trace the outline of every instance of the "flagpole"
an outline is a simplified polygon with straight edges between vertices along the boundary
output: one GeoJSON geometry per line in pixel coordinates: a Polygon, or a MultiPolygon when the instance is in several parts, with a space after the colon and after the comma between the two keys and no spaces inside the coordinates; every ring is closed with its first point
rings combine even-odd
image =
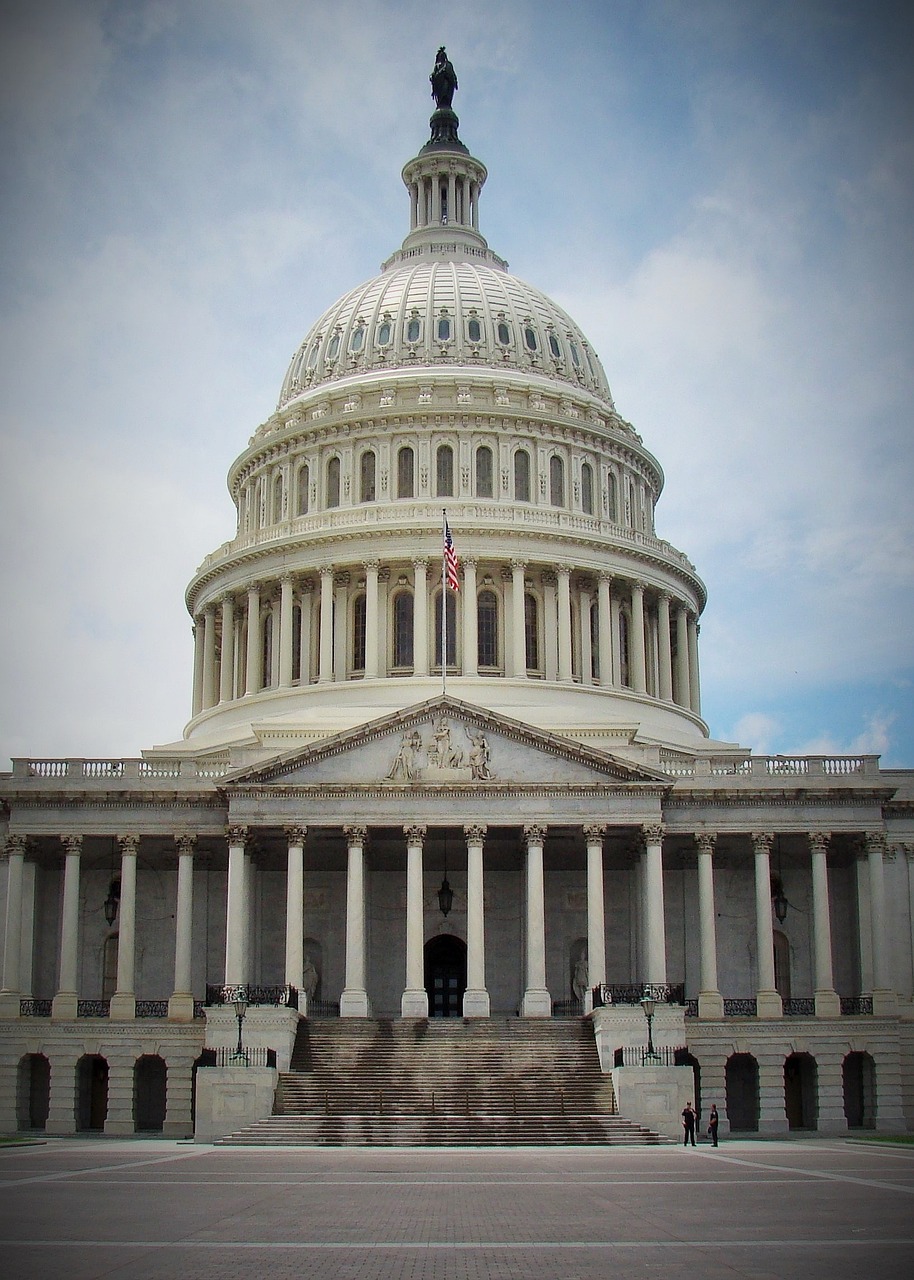
{"type": "Polygon", "coordinates": [[[442,648],[442,697],[446,696],[447,637],[447,610],[446,606],[447,592],[447,568],[445,544],[447,526],[446,509],[442,511],[442,584],[441,601],[442,617],[441,626],[442,648]]]}

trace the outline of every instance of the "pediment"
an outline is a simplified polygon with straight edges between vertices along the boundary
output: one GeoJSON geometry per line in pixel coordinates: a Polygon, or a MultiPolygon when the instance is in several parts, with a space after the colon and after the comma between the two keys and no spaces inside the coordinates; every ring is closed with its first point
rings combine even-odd
{"type": "Polygon", "coordinates": [[[235,773],[221,780],[227,789],[335,786],[384,788],[389,790],[452,787],[486,788],[503,786],[646,785],[653,789],[672,783],[667,775],[637,766],[606,753],[444,695],[235,773]]]}

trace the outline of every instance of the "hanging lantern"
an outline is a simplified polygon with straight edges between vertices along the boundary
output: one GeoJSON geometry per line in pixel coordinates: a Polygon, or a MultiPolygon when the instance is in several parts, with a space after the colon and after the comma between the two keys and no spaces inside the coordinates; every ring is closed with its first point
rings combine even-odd
{"type": "Polygon", "coordinates": [[[104,913],[106,921],[109,927],[113,925],[116,918],[120,900],[121,886],[119,880],[112,880],[109,886],[108,894],[104,902],[104,913]]]}

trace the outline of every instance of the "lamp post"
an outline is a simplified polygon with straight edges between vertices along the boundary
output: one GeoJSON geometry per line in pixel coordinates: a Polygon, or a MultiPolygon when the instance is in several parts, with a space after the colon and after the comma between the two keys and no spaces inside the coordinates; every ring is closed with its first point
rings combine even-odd
{"type": "Polygon", "coordinates": [[[248,1006],[248,1002],[244,994],[241,994],[233,1001],[235,1013],[238,1023],[238,1041],[235,1056],[239,1058],[245,1057],[242,1041],[242,1026],[248,1006]]]}
{"type": "Polygon", "coordinates": [[[645,996],[639,1001],[647,1021],[648,1033],[648,1040],[647,1049],[643,1056],[643,1063],[651,1061],[657,1060],[658,1056],[655,1051],[652,1039],[652,1023],[655,1010],[655,1000],[649,996],[645,996]]]}

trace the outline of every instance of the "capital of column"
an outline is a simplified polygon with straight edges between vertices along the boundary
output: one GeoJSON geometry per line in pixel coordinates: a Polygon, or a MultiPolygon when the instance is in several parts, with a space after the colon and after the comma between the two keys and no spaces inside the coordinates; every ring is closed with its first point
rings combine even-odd
{"type": "Polygon", "coordinates": [[[583,833],[587,842],[591,844],[602,844],[607,827],[606,823],[591,823],[583,826],[583,833]]]}
{"type": "Polygon", "coordinates": [[[479,845],[483,844],[487,830],[487,825],[475,825],[471,824],[463,826],[464,835],[468,845],[479,845]]]}
{"type": "Polygon", "coordinates": [[[424,842],[427,831],[426,825],[422,824],[411,824],[409,825],[404,825],[403,830],[409,844],[422,846],[424,842]]]}
{"type": "Polygon", "coordinates": [[[66,853],[78,855],[81,853],[83,840],[82,835],[69,834],[60,836],[60,839],[66,853]]]}
{"type": "Polygon", "coordinates": [[[335,587],[348,587],[351,583],[351,573],[348,571],[341,571],[334,574],[333,582],[335,587]]]}
{"type": "Polygon", "coordinates": [[[362,566],[366,572],[377,571],[380,566],[380,561],[377,559],[369,559],[362,562],[362,566]]]}
{"type": "Polygon", "coordinates": [[[759,854],[770,854],[771,849],[774,842],[774,834],[769,832],[755,832],[750,834],[754,853],[759,854]]]}
{"type": "Polygon", "coordinates": [[[20,855],[24,856],[27,848],[27,837],[20,835],[11,835],[6,838],[3,848],[0,852],[0,858],[6,858],[11,856],[20,855]]]}
{"type": "Polygon", "coordinates": [[[647,824],[642,826],[642,833],[645,843],[650,844],[661,844],[666,829],[662,823],[657,824],[647,824]]]}
{"type": "Polygon", "coordinates": [[[284,826],[284,832],[290,845],[304,845],[308,830],[307,825],[295,824],[284,826]]]}
{"type": "Polygon", "coordinates": [[[525,570],[527,561],[517,558],[511,558],[510,565],[512,570],[525,570]]]}
{"type": "Polygon", "coordinates": [[[358,825],[347,825],[342,828],[347,838],[348,844],[350,848],[364,845],[367,837],[368,826],[358,825]]]}
{"type": "Polygon", "coordinates": [[[872,832],[865,832],[862,839],[864,851],[868,855],[874,852],[882,852],[884,857],[887,849],[887,839],[884,831],[874,831],[872,832]]]}
{"type": "Polygon", "coordinates": [[[194,853],[196,847],[197,839],[196,835],[185,833],[174,836],[175,845],[179,855],[189,855],[194,853]]]}
{"type": "Polygon", "coordinates": [[[717,833],[709,832],[701,832],[694,835],[695,842],[699,853],[713,855],[716,845],[717,837],[717,833]]]}
{"type": "Polygon", "coordinates": [[[478,559],[471,556],[469,557],[461,557],[460,563],[463,568],[473,571],[478,567],[478,559]]]}
{"type": "Polygon", "coordinates": [[[123,834],[116,837],[122,854],[136,856],[138,852],[140,837],[134,834],[123,834]]]}
{"type": "Polygon", "coordinates": [[[542,586],[547,587],[554,587],[557,582],[557,574],[551,570],[545,570],[540,575],[540,581],[542,586]]]}
{"type": "Polygon", "coordinates": [[[810,832],[807,837],[811,853],[827,853],[830,837],[830,833],[816,832],[810,832]]]}
{"type": "Polygon", "coordinates": [[[411,561],[413,568],[416,572],[426,572],[429,562],[428,558],[417,557],[412,559],[411,561]]]}
{"type": "Polygon", "coordinates": [[[241,825],[229,825],[226,829],[226,836],[229,845],[246,845],[250,839],[249,827],[241,825]]]}
{"type": "Polygon", "coordinates": [[[325,564],[320,566],[318,571],[322,579],[332,578],[334,573],[334,566],[331,564],[325,564]]]}
{"type": "Polygon", "coordinates": [[[545,839],[547,831],[547,826],[543,824],[528,824],[523,826],[523,833],[525,841],[528,847],[532,845],[542,845],[545,839]]]}

